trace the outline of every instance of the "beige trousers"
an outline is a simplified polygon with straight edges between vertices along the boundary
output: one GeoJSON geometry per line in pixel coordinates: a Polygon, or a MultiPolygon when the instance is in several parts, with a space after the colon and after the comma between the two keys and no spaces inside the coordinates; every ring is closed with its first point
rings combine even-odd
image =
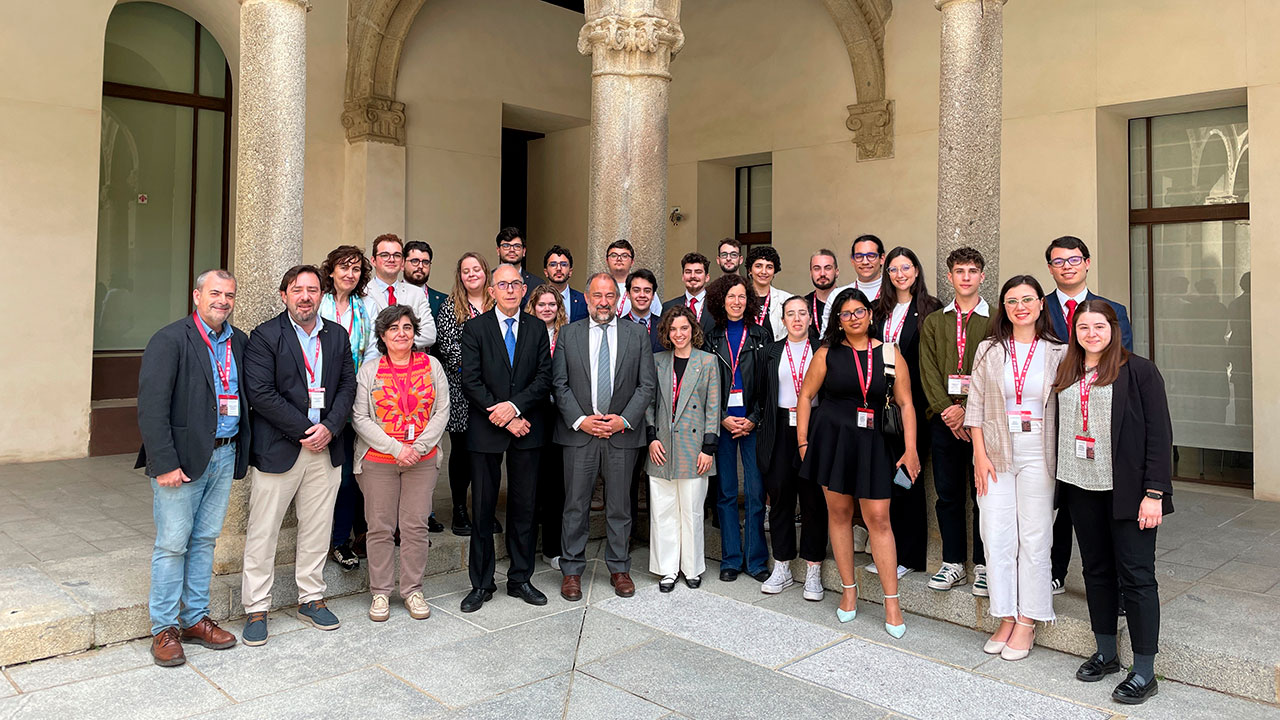
{"type": "Polygon", "coordinates": [[[438,475],[435,457],[425,458],[412,467],[404,468],[394,464],[364,461],[361,474],[356,477],[363,494],[368,533],[366,539],[371,593],[389,595],[394,588],[395,549],[394,534],[398,526],[401,533],[400,550],[400,597],[405,598],[421,589],[429,552],[428,518],[432,509],[432,498],[438,475]]]}
{"type": "Polygon", "coordinates": [[[686,578],[699,577],[705,570],[704,533],[703,523],[704,503],[708,486],[708,478],[698,478],[670,480],[649,476],[650,554],[649,571],[662,576],[668,576],[683,572],[686,578]]]}
{"type": "Polygon", "coordinates": [[[329,549],[334,507],[341,478],[341,468],[332,465],[328,448],[316,454],[303,447],[293,467],[285,473],[275,474],[252,469],[242,582],[242,602],[246,612],[268,611],[271,607],[271,590],[274,580],[275,557],[280,527],[290,503],[294,503],[298,522],[295,575],[300,604],[322,599],[326,588],[323,571],[329,549]]]}

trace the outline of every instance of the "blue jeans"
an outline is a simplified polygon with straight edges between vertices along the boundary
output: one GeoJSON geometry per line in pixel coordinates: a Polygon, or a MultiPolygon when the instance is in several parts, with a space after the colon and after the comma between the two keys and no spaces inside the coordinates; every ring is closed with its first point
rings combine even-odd
{"type": "Polygon", "coordinates": [[[733,438],[727,431],[720,434],[717,455],[717,469],[719,473],[719,484],[716,510],[720,524],[722,548],[722,567],[741,570],[745,560],[746,572],[753,575],[767,570],[768,550],[764,533],[764,488],[756,457],[756,437],[754,431],[741,438],[733,438]],[[744,468],[743,489],[746,501],[745,523],[740,530],[738,514],[738,487],[737,456],[740,451],[744,468]]]}
{"type": "Polygon", "coordinates": [[[214,450],[205,473],[198,478],[177,487],[161,487],[152,477],[154,522],[156,527],[156,539],[152,561],[149,609],[153,635],[168,627],[190,627],[208,615],[209,595],[215,544],[223,525],[236,463],[236,448],[234,443],[214,450]]]}

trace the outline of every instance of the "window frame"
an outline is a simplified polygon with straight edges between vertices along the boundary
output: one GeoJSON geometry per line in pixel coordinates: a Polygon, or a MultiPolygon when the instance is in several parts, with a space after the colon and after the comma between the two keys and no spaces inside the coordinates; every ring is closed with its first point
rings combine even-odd
{"type": "MultiPolygon", "coordinates": [[[[735,238],[743,247],[743,256],[754,245],[772,245],[772,231],[750,232],[738,232],[739,227],[743,227],[741,209],[743,208],[741,174],[745,171],[748,176],[746,205],[746,228],[751,228],[751,192],[750,173],[753,168],[772,166],[772,162],[736,167],[734,184],[735,190],[735,238]]],[[[772,195],[772,182],[769,190],[772,195]]]]}

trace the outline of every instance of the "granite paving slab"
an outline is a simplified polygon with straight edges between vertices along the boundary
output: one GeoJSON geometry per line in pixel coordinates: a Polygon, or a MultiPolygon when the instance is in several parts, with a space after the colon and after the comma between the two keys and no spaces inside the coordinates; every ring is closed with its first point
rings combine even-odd
{"type": "Polygon", "coordinates": [[[1278,700],[1277,674],[1280,661],[1280,598],[1205,584],[1200,584],[1161,607],[1161,652],[1156,661],[1157,672],[1181,681],[1272,703],[1278,700]],[[1231,618],[1232,627],[1248,628],[1247,633],[1224,631],[1223,618],[1231,618]]]}
{"type": "Polygon", "coordinates": [[[468,706],[440,716],[444,720],[509,720],[517,718],[532,720],[536,718],[561,718],[565,711],[570,682],[568,673],[561,674],[521,686],[468,706]]]}
{"type": "Polygon", "coordinates": [[[316,718],[413,718],[436,715],[444,711],[444,707],[423,693],[379,668],[371,667],[278,692],[197,716],[204,718],[259,720],[267,717],[273,720],[310,720],[316,718]]]}
{"type": "Polygon", "coordinates": [[[231,700],[190,667],[166,668],[150,665],[122,673],[59,686],[0,699],[0,720],[39,718],[55,718],[59,720],[98,719],[105,717],[119,717],[131,720],[164,720],[207,711],[230,704],[231,700]]]}
{"type": "Polygon", "coordinates": [[[615,614],[588,606],[577,648],[576,665],[581,666],[601,659],[652,640],[662,634],[657,630],[625,619],[615,614]]]}
{"type": "Polygon", "coordinates": [[[45,574],[31,567],[0,569],[0,641],[0,666],[10,665],[37,657],[48,657],[88,649],[93,641],[93,615],[45,574]]]}
{"type": "Polygon", "coordinates": [[[631,693],[603,682],[581,672],[574,672],[572,676],[568,705],[563,720],[595,720],[606,717],[612,720],[655,720],[669,714],[670,710],[631,693]]]}
{"type": "Polygon", "coordinates": [[[42,563],[40,568],[93,614],[94,644],[103,645],[124,641],[151,634],[148,604],[150,585],[150,571],[151,549],[147,547],[120,550],[94,556],[42,563]]]}
{"type": "Polygon", "coordinates": [[[497,630],[563,612],[582,609],[582,604],[565,601],[559,594],[561,574],[557,571],[548,569],[533,575],[531,583],[548,597],[548,603],[543,606],[534,606],[507,594],[505,578],[496,578],[497,589],[492,598],[477,611],[470,613],[462,613],[460,607],[461,602],[471,590],[469,579],[466,589],[449,594],[432,598],[429,603],[441,610],[487,630],[497,630]]]}
{"type": "Polygon", "coordinates": [[[1233,560],[1214,570],[1203,577],[1200,582],[1253,592],[1264,593],[1280,581],[1280,569],[1268,566],[1233,560]]]}
{"type": "Polygon", "coordinates": [[[102,676],[106,676],[153,664],[149,651],[149,641],[136,641],[118,644],[40,661],[10,667],[5,670],[13,684],[24,692],[28,692],[102,676]]]}

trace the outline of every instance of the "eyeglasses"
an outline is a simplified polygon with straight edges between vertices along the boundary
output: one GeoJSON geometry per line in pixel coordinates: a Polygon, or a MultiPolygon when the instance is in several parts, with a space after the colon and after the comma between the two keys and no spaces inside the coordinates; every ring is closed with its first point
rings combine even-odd
{"type": "Polygon", "coordinates": [[[404,255],[401,253],[396,253],[382,252],[375,255],[379,260],[384,262],[399,261],[403,259],[404,255]]]}
{"type": "Polygon", "coordinates": [[[1054,258],[1049,264],[1056,268],[1061,268],[1065,265],[1076,266],[1080,265],[1085,259],[1082,255],[1078,255],[1064,258],[1054,258]]]}
{"type": "Polygon", "coordinates": [[[632,257],[631,253],[621,252],[613,252],[607,254],[607,259],[612,260],[622,260],[631,259],[632,257]]]}
{"type": "Polygon", "coordinates": [[[874,261],[882,255],[876,252],[868,252],[864,253],[854,253],[851,258],[856,262],[867,262],[874,261]]]}
{"type": "Polygon", "coordinates": [[[410,266],[417,267],[425,265],[431,265],[431,259],[414,258],[406,260],[406,264],[410,266]]]}
{"type": "Polygon", "coordinates": [[[906,264],[906,265],[890,267],[888,271],[890,275],[901,275],[913,270],[915,266],[911,264],[906,264]]]}
{"type": "Polygon", "coordinates": [[[737,259],[741,258],[741,253],[736,251],[731,252],[720,252],[718,255],[719,258],[728,260],[731,259],[737,259]]]}
{"type": "Polygon", "coordinates": [[[783,316],[787,318],[808,318],[809,314],[807,309],[801,308],[787,311],[783,316]]]}
{"type": "Polygon", "coordinates": [[[1041,298],[1038,297],[1030,296],[1026,296],[1021,298],[1009,298],[1004,301],[1004,305],[1009,308],[1015,308],[1020,305],[1025,306],[1031,306],[1041,298]]]}
{"type": "Polygon", "coordinates": [[[566,261],[554,261],[546,263],[546,267],[549,269],[567,269],[571,267],[570,263],[566,261]]]}
{"type": "Polygon", "coordinates": [[[512,250],[521,249],[524,247],[523,243],[505,242],[499,244],[498,247],[502,250],[512,250]]]}
{"type": "Polygon", "coordinates": [[[864,307],[859,307],[852,311],[842,311],[837,315],[841,321],[847,321],[851,319],[861,319],[867,316],[868,312],[868,309],[864,307]]]}
{"type": "Polygon", "coordinates": [[[524,287],[525,283],[520,280],[515,280],[511,281],[499,281],[494,284],[499,291],[518,290],[524,287]]]}

